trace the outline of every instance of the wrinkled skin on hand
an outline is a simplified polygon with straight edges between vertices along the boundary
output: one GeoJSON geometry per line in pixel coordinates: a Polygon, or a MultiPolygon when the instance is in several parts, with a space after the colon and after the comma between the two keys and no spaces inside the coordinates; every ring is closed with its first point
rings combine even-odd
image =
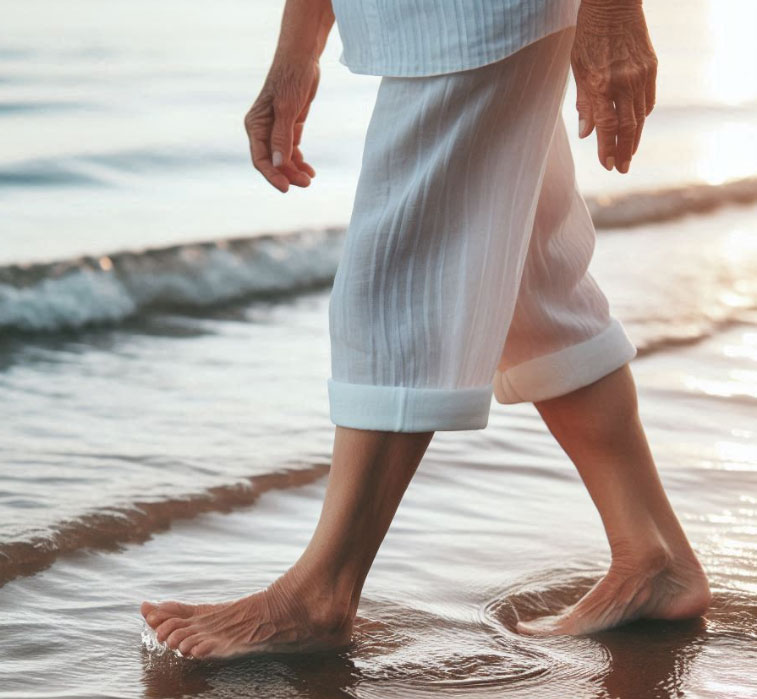
{"type": "Polygon", "coordinates": [[[610,171],[615,167],[622,173],[627,172],[633,155],[638,148],[645,119],[654,108],[657,59],[648,32],[640,0],[583,0],[579,10],[571,61],[577,88],[577,108],[579,115],[579,137],[586,138],[596,127],[599,162],[610,171]]]}
{"type": "Polygon", "coordinates": [[[299,60],[286,59],[274,62],[259,95],[244,118],[244,125],[248,136],[253,165],[271,184],[282,192],[287,192],[290,184],[306,188],[315,174],[313,167],[305,161],[299,146],[309,108],[316,94],[320,76],[318,60],[308,57],[299,60]]]}

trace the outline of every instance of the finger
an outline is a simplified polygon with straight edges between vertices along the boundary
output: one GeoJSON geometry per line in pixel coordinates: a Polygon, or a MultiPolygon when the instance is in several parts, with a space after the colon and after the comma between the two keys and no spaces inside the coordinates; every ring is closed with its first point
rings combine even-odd
{"type": "Polygon", "coordinates": [[[304,160],[304,156],[298,146],[293,149],[292,161],[297,168],[302,171],[307,173],[312,178],[314,178],[316,173],[312,166],[304,160]]]}
{"type": "Polygon", "coordinates": [[[648,116],[655,106],[656,94],[657,62],[656,62],[648,69],[645,87],[645,105],[646,115],[648,116]]]}
{"type": "Polygon", "coordinates": [[[616,140],[618,129],[618,120],[612,100],[605,96],[596,96],[592,102],[593,116],[596,128],[598,148],[598,155],[600,163],[608,170],[612,170],[616,160],[616,140]]]}
{"type": "Polygon", "coordinates": [[[634,110],[633,94],[625,93],[616,99],[616,111],[618,119],[618,130],[616,150],[616,165],[619,172],[624,173],[628,172],[632,155],[637,125],[634,110]]]}
{"type": "Polygon", "coordinates": [[[294,126],[294,130],[293,147],[291,160],[293,165],[299,170],[304,172],[311,178],[315,176],[315,171],[310,165],[305,162],[299,146],[304,125],[304,121],[297,121],[294,126]]]}
{"type": "Polygon", "coordinates": [[[310,183],[310,177],[307,173],[300,170],[291,162],[288,162],[278,168],[277,169],[285,175],[291,184],[301,187],[307,187],[310,183]]]}
{"type": "Polygon", "coordinates": [[[292,153],[289,161],[276,168],[285,174],[291,183],[304,188],[310,184],[310,173],[299,166],[302,161],[302,155],[298,145],[300,135],[302,131],[303,123],[295,123],[293,129],[293,142],[292,153]]]}
{"type": "Polygon", "coordinates": [[[293,129],[293,147],[299,146],[301,142],[301,139],[304,127],[304,121],[299,120],[294,123],[293,129]]]}
{"type": "Polygon", "coordinates": [[[305,122],[309,109],[309,105],[306,105],[302,112],[298,116],[294,125],[293,144],[295,146],[300,144],[302,135],[304,128],[305,122]]]}
{"type": "Polygon", "coordinates": [[[294,143],[294,131],[296,111],[289,102],[273,100],[274,116],[270,147],[272,164],[277,167],[290,162],[294,143]]]}
{"type": "Polygon", "coordinates": [[[268,138],[261,138],[256,135],[250,135],[250,147],[253,164],[258,171],[275,187],[283,192],[287,192],[289,187],[289,179],[281,172],[273,167],[268,144],[268,138]]]}
{"type": "Polygon", "coordinates": [[[640,142],[641,136],[645,121],[646,114],[645,97],[645,90],[639,90],[635,93],[634,100],[634,110],[636,118],[636,131],[632,153],[635,154],[638,148],[640,142]]]}
{"type": "Polygon", "coordinates": [[[576,107],[578,112],[579,124],[579,138],[584,138],[590,135],[594,128],[594,122],[592,106],[588,93],[581,83],[577,81],[576,85],[577,91],[576,107]]]}

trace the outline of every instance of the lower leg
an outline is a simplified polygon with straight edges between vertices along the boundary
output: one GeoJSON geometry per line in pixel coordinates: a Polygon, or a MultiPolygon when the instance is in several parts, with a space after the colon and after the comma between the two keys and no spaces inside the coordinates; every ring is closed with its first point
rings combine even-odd
{"type": "Polygon", "coordinates": [[[673,619],[700,615],[707,607],[711,598],[707,580],[663,489],[637,410],[637,396],[630,368],[627,364],[594,383],[565,395],[535,404],[546,424],[574,463],[600,514],[610,544],[611,564],[608,574],[578,603],[559,615],[520,625],[520,630],[535,633],[585,633],[617,625],[640,617],[673,619]]]}
{"type": "Polygon", "coordinates": [[[358,430],[336,427],[332,462],[320,518],[310,543],[294,565],[266,589],[236,601],[218,604],[194,605],[172,602],[156,605],[146,602],[142,605],[142,613],[161,641],[194,657],[224,657],[262,651],[298,651],[323,649],[348,644],[364,581],[407,487],[434,433],[405,433],[358,430]]]}

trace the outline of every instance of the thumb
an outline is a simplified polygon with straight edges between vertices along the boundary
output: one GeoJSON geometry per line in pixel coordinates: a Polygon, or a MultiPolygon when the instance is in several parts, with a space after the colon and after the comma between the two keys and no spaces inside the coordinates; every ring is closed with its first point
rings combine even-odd
{"type": "Polygon", "coordinates": [[[577,92],[576,107],[578,112],[579,122],[579,138],[584,138],[591,134],[595,126],[591,101],[587,91],[581,84],[577,82],[577,92]]]}
{"type": "Polygon", "coordinates": [[[272,163],[274,167],[280,167],[291,160],[293,148],[294,128],[295,119],[297,110],[288,104],[278,104],[274,103],[274,120],[271,135],[271,145],[272,163]]]}

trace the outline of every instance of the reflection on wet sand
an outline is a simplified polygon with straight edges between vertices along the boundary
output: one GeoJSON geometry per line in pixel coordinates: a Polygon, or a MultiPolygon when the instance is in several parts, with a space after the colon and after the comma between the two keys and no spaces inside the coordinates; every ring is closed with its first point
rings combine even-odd
{"type": "Polygon", "coordinates": [[[621,699],[633,697],[665,698],[682,696],[690,670],[707,636],[705,619],[701,618],[675,622],[659,621],[638,621],[615,630],[595,635],[596,640],[606,648],[610,657],[606,674],[602,678],[602,685],[608,697],[621,699]]]}
{"type": "MultiPolygon", "coordinates": [[[[754,661],[756,655],[743,655],[747,642],[757,639],[757,600],[734,591],[718,590],[707,617],[677,622],[641,620],[613,630],[582,637],[523,637],[513,631],[518,620],[555,610],[580,598],[596,580],[596,576],[579,573],[567,578],[562,570],[526,580],[483,605],[479,618],[460,623],[386,602],[366,601],[364,608],[373,618],[360,617],[351,647],[341,652],[302,656],[277,654],[225,661],[197,661],[181,658],[169,651],[157,652],[143,648],[142,659],[145,697],[199,696],[208,693],[215,697],[239,696],[243,687],[246,696],[327,698],[339,696],[378,697],[472,696],[547,697],[603,697],[609,699],[665,699],[685,696],[692,671],[696,673],[698,660],[711,648],[732,646],[734,655],[741,653],[743,662],[754,661]],[[431,627],[439,631],[429,636],[431,627]]],[[[707,677],[717,676],[710,667],[702,669],[707,677]]]]}
{"type": "Polygon", "coordinates": [[[289,655],[270,655],[226,661],[195,661],[179,658],[171,652],[157,655],[143,648],[142,654],[144,697],[161,698],[201,695],[212,690],[213,697],[265,697],[269,699],[300,697],[323,699],[340,696],[360,681],[360,673],[347,653],[312,654],[307,656],[289,655]]]}

